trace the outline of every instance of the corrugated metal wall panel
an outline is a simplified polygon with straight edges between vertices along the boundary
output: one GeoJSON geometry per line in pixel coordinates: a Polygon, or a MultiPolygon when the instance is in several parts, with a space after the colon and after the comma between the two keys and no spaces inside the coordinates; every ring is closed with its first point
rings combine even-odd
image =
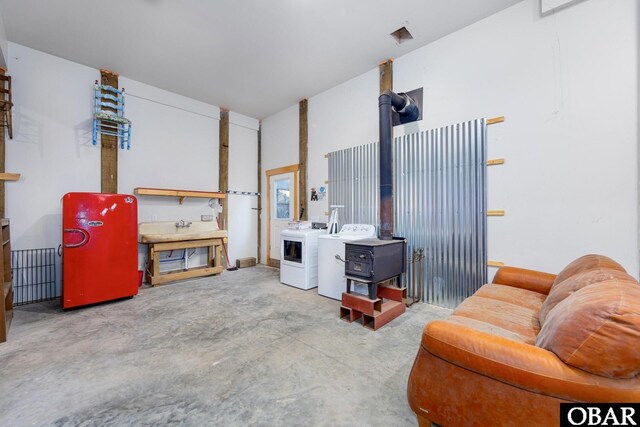
{"type": "MultiPolygon", "coordinates": [[[[422,262],[408,265],[405,282],[409,284],[415,269],[421,269],[422,282],[421,287],[423,301],[446,307],[455,307],[487,281],[486,223],[486,127],[484,118],[400,137],[394,139],[394,235],[407,238],[407,259],[411,260],[414,252],[423,249],[425,258],[422,262]]],[[[329,153],[329,205],[346,205],[340,214],[340,225],[347,223],[379,224],[378,164],[378,143],[361,146],[329,153]]]]}

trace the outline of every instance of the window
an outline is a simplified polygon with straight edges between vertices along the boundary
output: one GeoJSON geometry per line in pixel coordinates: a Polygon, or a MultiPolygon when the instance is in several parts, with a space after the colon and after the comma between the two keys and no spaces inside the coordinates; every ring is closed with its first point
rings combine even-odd
{"type": "Polygon", "coordinates": [[[290,187],[291,181],[290,177],[274,181],[275,195],[275,219],[285,220],[289,220],[292,218],[291,205],[291,191],[290,187]]]}

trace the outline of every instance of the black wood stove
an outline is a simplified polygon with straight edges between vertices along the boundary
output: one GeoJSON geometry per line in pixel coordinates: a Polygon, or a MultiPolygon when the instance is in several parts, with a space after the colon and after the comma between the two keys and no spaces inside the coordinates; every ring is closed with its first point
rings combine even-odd
{"type": "Polygon", "coordinates": [[[347,293],[351,292],[351,281],[365,282],[368,286],[370,300],[377,299],[377,288],[378,284],[389,279],[401,276],[405,271],[405,238],[395,238],[392,240],[368,239],[355,241],[346,243],[345,254],[345,274],[347,281],[347,293]]]}
{"type": "Polygon", "coordinates": [[[408,95],[403,93],[397,94],[386,89],[379,97],[379,133],[380,137],[379,150],[380,217],[379,239],[372,239],[360,240],[346,243],[345,254],[345,274],[347,281],[347,293],[350,293],[352,280],[368,284],[369,299],[377,299],[378,284],[389,279],[400,277],[405,271],[405,238],[393,237],[393,213],[394,209],[393,198],[393,179],[392,146],[393,134],[392,111],[398,113],[401,123],[407,123],[417,120],[420,114],[419,108],[414,100],[408,95]]]}

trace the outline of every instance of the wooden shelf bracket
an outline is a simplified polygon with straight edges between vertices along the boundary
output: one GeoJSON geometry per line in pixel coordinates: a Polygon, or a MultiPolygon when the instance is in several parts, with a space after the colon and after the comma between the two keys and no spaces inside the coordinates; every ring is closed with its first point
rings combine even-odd
{"type": "Polygon", "coordinates": [[[486,119],[486,125],[490,125],[504,122],[505,121],[505,117],[504,116],[500,116],[498,117],[497,117],[486,119]]]}
{"type": "Polygon", "coordinates": [[[486,161],[486,165],[489,166],[503,165],[505,163],[505,159],[504,158],[500,158],[498,159],[491,159],[486,161]]]}

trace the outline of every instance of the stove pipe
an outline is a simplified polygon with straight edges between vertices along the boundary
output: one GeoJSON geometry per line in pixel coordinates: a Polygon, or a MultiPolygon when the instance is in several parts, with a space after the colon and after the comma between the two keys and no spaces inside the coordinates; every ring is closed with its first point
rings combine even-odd
{"type": "Polygon", "coordinates": [[[380,187],[380,233],[379,238],[382,240],[392,240],[393,236],[393,174],[392,151],[393,130],[392,115],[393,110],[399,114],[401,123],[407,123],[416,120],[419,116],[419,109],[413,99],[404,93],[397,94],[386,89],[379,97],[379,157],[380,161],[379,165],[380,187]]]}

